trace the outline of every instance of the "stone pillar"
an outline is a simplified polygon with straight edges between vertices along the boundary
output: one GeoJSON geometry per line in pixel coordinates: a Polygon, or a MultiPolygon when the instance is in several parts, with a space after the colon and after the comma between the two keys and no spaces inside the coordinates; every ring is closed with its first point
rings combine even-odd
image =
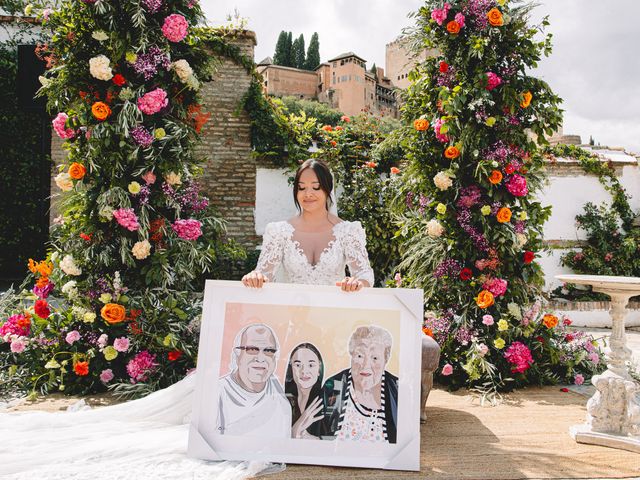
{"type": "MultiPolygon", "coordinates": [[[[201,92],[203,97],[203,110],[212,114],[210,120],[202,129],[202,141],[194,154],[207,158],[204,174],[199,180],[203,187],[203,193],[209,197],[212,204],[227,223],[228,236],[233,238],[244,246],[254,247],[261,242],[255,232],[256,162],[252,155],[250,117],[238,107],[251,82],[251,75],[241,66],[229,59],[225,59],[211,82],[204,84],[201,92]]],[[[247,31],[239,34],[233,43],[241,48],[243,54],[253,60],[256,38],[253,32],[247,31]]]]}

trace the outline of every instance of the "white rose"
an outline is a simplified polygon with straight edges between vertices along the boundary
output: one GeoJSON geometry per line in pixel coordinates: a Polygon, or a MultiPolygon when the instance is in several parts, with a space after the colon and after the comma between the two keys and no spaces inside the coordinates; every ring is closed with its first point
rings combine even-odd
{"type": "Polygon", "coordinates": [[[181,175],[174,172],[171,172],[165,176],[165,179],[168,184],[172,186],[175,185],[180,185],[181,183],[181,175]]]}
{"type": "Polygon", "coordinates": [[[74,258],[70,255],[66,255],[62,260],[59,265],[62,270],[68,275],[76,276],[81,275],[82,271],[75,263],[74,258]]]}
{"type": "Polygon", "coordinates": [[[151,245],[148,240],[143,240],[145,241],[140,241],[135,243],[132,249],[132,253],[135,258],[139,260],[142,260],[148,257],[150,253],[151,245]]]}
{"type": "Polygon", "coordinates": [[[84,315],[87,311],[85,309],[79,306],[73,306],[71,310],[73,315],[75,319],[79,320],[83,320],[84,315]]]}
{"type": "Polygon", "coordinates": [[[444,228],[440,223],[438,220],[432,219],[427,224],[427,233],[430,237],[434,238],[439,237],[444,233],[444,228]]]}
{"type": "Polygon", "coordinates": [[[443,172],[439,172],[438,174],[434,176],[433,180],[436,187],[442,191],[446,190],[452,186],[452,180],[447,174],[443,172]]]}
{"type": "Polygon", "coordinates": [[[60,172],[54,179],[57,186],[63,191],[69,191],[73,189],[73,182],[70,176],[67,172],[60,172]]]}
{"type": "Polygon", "coordinates": [[[74,299],[77,295],[78,291],[76,287],[77,283],[76,281],[71,280],[64,284],[61,289],[62,293],[66,295],[69,299],[74,299]]]}
{"type": "Polygon", "coordinates": [[[517,233],[516,236],[518,248],[522,248],[528,241],[528,237],[525,234],[521,233],[517,233]]]}
{"type": "Polygon", "coordinates": [[[172,67],[176,73],[182,83],[186,83],[189,77],[193,75],[193,71],[191,67],[187,61],[183,59],[173,62],[172,67]]]}
{"type": "Polygon", "coordinates": [[[104,55],[99,55],[92,58],[89,61],[90,72],[92,76],[100,80],[108,81],[112,79],[113,75],[112,70],[110,66],[110,60],[104,55]]]}
{"type": "Polygon", "coordinates": [[[96,318],[96,314],[93,312],[88,312],[88,311],[84,313],[83,317],[83,321],[86,323],[92,323],[94,322],[96,318]]]}

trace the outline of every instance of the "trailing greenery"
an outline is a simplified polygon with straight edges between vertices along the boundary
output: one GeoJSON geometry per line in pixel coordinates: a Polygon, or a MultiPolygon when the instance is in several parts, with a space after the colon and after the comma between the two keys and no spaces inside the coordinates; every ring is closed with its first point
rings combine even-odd
{"type": "Polygon", "coordinates": [[[304,113],[308,119],[310,117],[316,119],[316,124],[320,127],[324,125],[337,125],[344,113],[325,104],[315,100],[298,99],[292,96],[283,96],[281,100],[286,110],[291,114],[300,115],[304,113]]]}
{"type": "Polygon", "coordinates": [[[434,336],[442,348],[441,369],[436,373],[439,381],[453,388],[468,386],[488,395],[521,386],[571,380],[579,372],[578,382],[598,369],[599,356],[589,338],[568,335],[561,320],[542,309],[539,299],[543,271],[533,258],[543,249],[542,228],[551,211],[537,202],[535,195],[545,180],[543,155],[537,146],[561,124],[560,100],[544,81],[531,77],[530,72],[551,49],[551,35],[543,36],[547,20],[535,26],[529,25],[530,3],[486,0],[427,0],[417,13],[412,43],[417,49],[434,48],[439,53],[418,65],[409,75],[411,85],[403,96],[404,148],[408,163],[402,173],[402,188],[396,204],[399,224],[402,256],[400,285],[424,288],[426,311],[425,332],[434,336]]]}

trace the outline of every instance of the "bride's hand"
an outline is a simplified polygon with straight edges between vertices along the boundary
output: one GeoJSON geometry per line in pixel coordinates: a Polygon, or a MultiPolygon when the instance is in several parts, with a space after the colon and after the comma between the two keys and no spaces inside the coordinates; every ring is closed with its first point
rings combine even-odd
{"type": "Polygon", "coordinates": [[[361,290],[363,286],[368,286],[368,283],[365,284],[365,282],[352,277],[345,277],[342,281],[336,282],[336,286],[341,287],[341,290],[348,292],[357,291],[361,290]]]}
{"type": "Polygon", "coordinates": [[[265,282],[268,282],[268,278],[264,276],[261,272],[255,270],[245,275],[242,279],[242,283],[248,287],[258,288],[262,288],[265,282]]]}

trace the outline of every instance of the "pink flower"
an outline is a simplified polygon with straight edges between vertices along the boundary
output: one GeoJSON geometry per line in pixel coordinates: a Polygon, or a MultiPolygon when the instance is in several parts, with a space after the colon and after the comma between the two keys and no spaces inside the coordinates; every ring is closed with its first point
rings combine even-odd
{"type": "Polygon", "coordinates": [[[51,282],[48,282],[47,284],[42,287],[36,286],[35,285],[32,291],[38,297],[42,299],[46,299],[54,288],[55,284],[51,282]]]}
{"type": "Polygon", "coordinates": [[[155,361],[157,355],[153,355],[146,350],[144,350],[136,355],[133,359],[129,361],[126,368],[132,383],[134,383],[147,380],[148,376],[152,371],[158,365],[155,361]]]}
{"type": "Polygon", "coordinates": [[[129,339],[125,337],[119,337],[121,338],[116,338],[113,345],[115,349],[119,352],[125,352],[129,349],[130,343],[129,339]]]}
{"type": "Polygon", "coordinates": [[[162,28],[163,35],[171,42],[179,42],[186,37],[188,30],[188,23],[184,16],[177,14],[172,14],[165,18],[162,28]]]}
{"type": "Polygon", "coordinates": [[[453,366],[448,363],[443,366],[441,373],[444,376],[448,376],[452,374],[453,372],[453,366]]]}
{"type": "Polygon", "coordinates": [[[438,25],[442,25],[445,20],[446,20],[447,14],[448,12],[444,9],[434,9],[431,13],[431,17],[438,25]]]}
{"type": "Polygon", "coordinates": [[[102,334],[98,339],[98,345],[101,347],[105,347],[108,341],[108,335],[106,334],[102,334]]]}
{"type": "Polygon", "coordinates": [[[505,359],[512,364],[512,373],[524,373],[533,363],[533,359],[530,351],[528,347],[519,341],[514,341],[507,349],[504,354],[505,359]]]}
{"type": "Polygon", "coordinates": [[[457,13],[454,18],[455,21],[459,24],[461,28],[465,26],[465,16],[461,13],[457,13]]]}
{"type": "Polygon", "coordinates": [[[64,113],[58,113],[54,120],[52,121],[52,125],[55,131],[60,138],[64,139],[68,139],[73,138],[75,134],[74,130],[70,128],[66,128],[65,125],[68,119],[68,115],[64,113]]]}
{"type": "Polygon", "coordinates": [[[105,384],[111,381],[114,377],[114,375],[111,369],[106,369],[101,372],[99,379],[105,384]]]}
{"type": "Polygon", "coordinates": [[[441,128],[444,124],[445,123],[442,119],[438,118],[439,119],[436,119],[433,126],[437,140],[442,143],[446,143],[449,142],[449,137],[446,135],[441,133],[441,128]]]}
{"type": "Polygon", "coordinates": [[[9,335],[24,336],[28,336],[30,332],[31,323],[27,316],[23,314],[16,314],[9,317],[5,323],[0,326],[0,338],[4,339],[4,341],[9,341],[8,339],[9,335]]]}
{"type": "Polygon", "coordinates": [[[492,315],[488,314],[487,314],[483,316],[483,318],[482,323],[485,325],[490,326],[494,324],[494,319],[492,315]]]}
{"type": "Polygon", "coordinates": [[[149,92],[137,99],[137,106],[141,112],[148,115],[152,115],[160,111],[160,110],[168,105],[167,93],[161,88],[157,88],[149,92]]]}
{"type": "Polygon", "coordinates": [[[181,239],[188,240],[195,240],[202,235],[201,224],[198,220],[192,219],[185,219],[183,220],[177,220],[172,224],[172,228],[181,239]]]}
{"type": "Polygon", "coordinates": [[[509,180],[506,185],[507,190],[513,195],[518,197],[522,197],[528,194],[527,180],[522,176],[517,174],[513,174],[509,180]]]}
{"type": "Polygon", "coordinates": [[[589,360],[595,365],[599,364],[600,358],[597,352],[590,352],[588,356],[589,360]]]}
{"type": "Polygon", "coordinates": [[[10,346],[11,352],[16,353],[21,353],[25,350],[26,346],[26,341],[24,337],[15,337],[12,341],[10,346]]]}
{"type": "Polygon", "coordinates": [[[496,298],[505,294],[507,290],[508,283],[505,279],[493,278],[483,284],[483,289],[489,290],[496,298]]]}
{"type": "Polygon", "coordinates": [[[394,277],[394,281],[397,287],[400,287],[402,283],[402,277],[400,273],[398,273],[400,272],[396,273],[394,277]]]}
{"type": "Polygon", "coordinates": [[[502,84],[502,79],[496,74],[492,72],[488,72],[486,73],[487,79],[487,84],[486,89],[490,91],[502,84]]]}
{"type": "Polygon", "coordinates": [[[142,178],[148,186],[149,185],[154,184],[156,180],[156,175],[152,172],[154,171],[147,171],[143,176],[142,174],[142,178]]]}
{"type": "Polygon", "coordinates": [[[576,374],[574,378],[574,383],[577,385],[582,385],[584,382],[584,376],[581,374],[576,374]]]}
{"type": "Polygon", "coordinates": [[[481,356],[485,356],[488,353],[489,349],[489,348],[486,344],[482,343],[478,345],[478,350],[481,356]]]}
{"type": "Polygon", "coordinates": [[[113,217],[115,218],[119,225],[131,231],[135,231],[139,229],[140,226],[138,222],[138,219],[132,208],[121,208],[113,212],[113,217]]]}
{"type": "Polygon", "coordinates": [[[74,342],[79,341],[81,337],[78,331],[74,330],[67,334],[65,338],[66,342],[70,345],[73,345],[74,342]]]}

